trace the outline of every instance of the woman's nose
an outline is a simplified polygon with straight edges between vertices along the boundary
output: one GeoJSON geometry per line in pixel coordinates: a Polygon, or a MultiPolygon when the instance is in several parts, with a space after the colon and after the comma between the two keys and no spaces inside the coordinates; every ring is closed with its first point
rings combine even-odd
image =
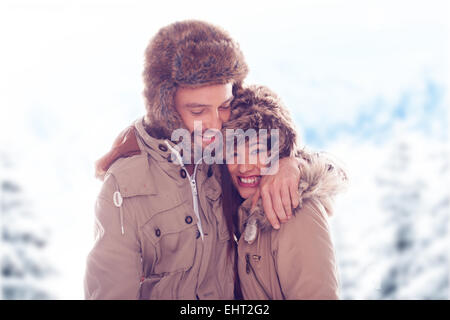
{"type": "Polygon", "coordinates": [[[249,172],[253,169],[255,165],[253,164],[245,163],[241,163],[243,164],[238,164],[238,168],[239,172],[243,174],[249,172]]]}

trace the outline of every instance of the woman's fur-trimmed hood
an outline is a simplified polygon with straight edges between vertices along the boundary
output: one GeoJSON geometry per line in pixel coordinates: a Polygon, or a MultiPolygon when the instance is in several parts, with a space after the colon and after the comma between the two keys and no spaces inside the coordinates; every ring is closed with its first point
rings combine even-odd
{"type": "Polygon", "coordinates": [[[270,134],[270,129],[279,129],[279,158],[291,156],[296,148],[298,141],[298,137],[295,125],[288,110],[277,95],[267,87],[258,85],[250,85],[237,91],[234,99],[231,105],[232,110],[229,121],[224,124],[222,130],[224,137],[227,129],[241,129],[245,131],[249,129],[267,129],[268,137],[270,134]]]}
{"type": "Polygon", "coordinates": [[[240,87],[248,72],[248,68],[239,46],[229,35],[226,31],[219,27],[202,21],[188,20],[171,24],[161,29],[151,40],[145,52],[145,64],[143,74],[146,111],[145,123],[146,129],[150,135],[158,139],[170,139],[173,130],[184,127],[183,123],[174,106],[174,98],[177,87],[184,87],[193,88],[207,85],[222,84],[232,82],[235,88],[240,87]]]}
{"type": "MultiPolygon", "coordinates": [[[[310,153],[304,150],[299,150],[296,157],[300,160],[301,176],[299,187],[299,206],[293,210],[293,215],[297,214],[308,201],[314,201],[321,204],[330,217],[333,213],[332,205],[335,196],[339,193],[346,189],[348,181],[347,173],[343,167],[324,153],[310,153]]],[[[242,230],[245,241],[252,243],[256,238],[258,230],[265,231],[273,229],[263,210],[261,199],[260,198],[256,205],[251,211],[252,199],[250,198],[245,200],[239,209],[239,217],[240,221],[239,225],[242,230]]]]}

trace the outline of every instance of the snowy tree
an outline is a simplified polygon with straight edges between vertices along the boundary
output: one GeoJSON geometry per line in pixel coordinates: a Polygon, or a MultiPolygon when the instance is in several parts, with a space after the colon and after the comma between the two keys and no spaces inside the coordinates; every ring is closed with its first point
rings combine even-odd
{"type": "Polygon", "coordinates": [[[15,182],[12,172],[12,167],[5,154],[0,153],[0,204],[1,230],[2,234],[1,243],[1,290],[3,299],[48,299],[52,297],[45,289],[45,279],[53,272],[51,267],[46,263],[43,253],[47,244],[48,238],[48,231],[41,227],[39,222],[33,213],[25,195],[19,184],[15,182]]]}
{"type": "Polygon", "coordinates": [[[332,229],[339,269],[342,299],[448,299],[449,287],[449,240],[448,226],[450,215],[450,207],[448,183],[449,179],[449,152],[447,142],[430,139],[422,134],[404,132],[381,144],[356,145],[348,143],[335,147],[341,154],[346,155],[351,184],[348,192],[338,198],[335,216],[331,219],[332,229]]]}
{"type": "Polygon", "coordinates": [[[384,273],[380,287],[378,298],[387,299],[448,299],[448,229],[449,194],[444,184],[444,177],[448,175],[448,162],[446,150],[435,149],[431,146],[425,150],[417,150],[412,142],[402,141],[394,145],[388,158],[384,172],[379,175],[377,181],[381,189],[380,206],[381,212],[386,218],[386,225],[390,225],[393,229],[389,241],[385,242],[384,259],[389,261],[388,267],[384,273]]]}

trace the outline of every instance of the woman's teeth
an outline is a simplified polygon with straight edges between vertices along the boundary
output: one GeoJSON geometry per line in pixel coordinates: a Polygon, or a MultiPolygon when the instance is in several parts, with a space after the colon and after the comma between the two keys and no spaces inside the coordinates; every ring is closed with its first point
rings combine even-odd
{"type": "Polygon", "coordinates": [[[245,184],[253,184],[257,183],[260,179],[262,177],[258,177],[254,176],[256,177],[239,177],[240,182],[241,182],[245,184]]]}
{"type": "Polygon", "coordinates": [[[203,141],[208,142],[213,141],[215,138],[215,136],[203,136],[203,141]]]}

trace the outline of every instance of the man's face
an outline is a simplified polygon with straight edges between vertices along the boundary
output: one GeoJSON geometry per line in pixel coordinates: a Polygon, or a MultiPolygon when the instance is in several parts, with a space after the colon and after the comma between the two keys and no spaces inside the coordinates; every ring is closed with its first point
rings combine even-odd
{"type": "Polygon", "coordinates": [[[202,133],[200,137],[201,141],[192,141],[198,145],[201,145],[203,149],[209,144],[214,141],[214,136],[205,136],[204,132],[209,129],[218,130],[222,130],[222,123],[229,120],[231,110],[230,105],[233,98],[231,82],[226,84],[213,85],[196,88],[178,88],[175,97],[175,108],[180,115],[186,127],[192,135],[194,131],[194,121],[201,122],[202,128],[202,133]]]}

